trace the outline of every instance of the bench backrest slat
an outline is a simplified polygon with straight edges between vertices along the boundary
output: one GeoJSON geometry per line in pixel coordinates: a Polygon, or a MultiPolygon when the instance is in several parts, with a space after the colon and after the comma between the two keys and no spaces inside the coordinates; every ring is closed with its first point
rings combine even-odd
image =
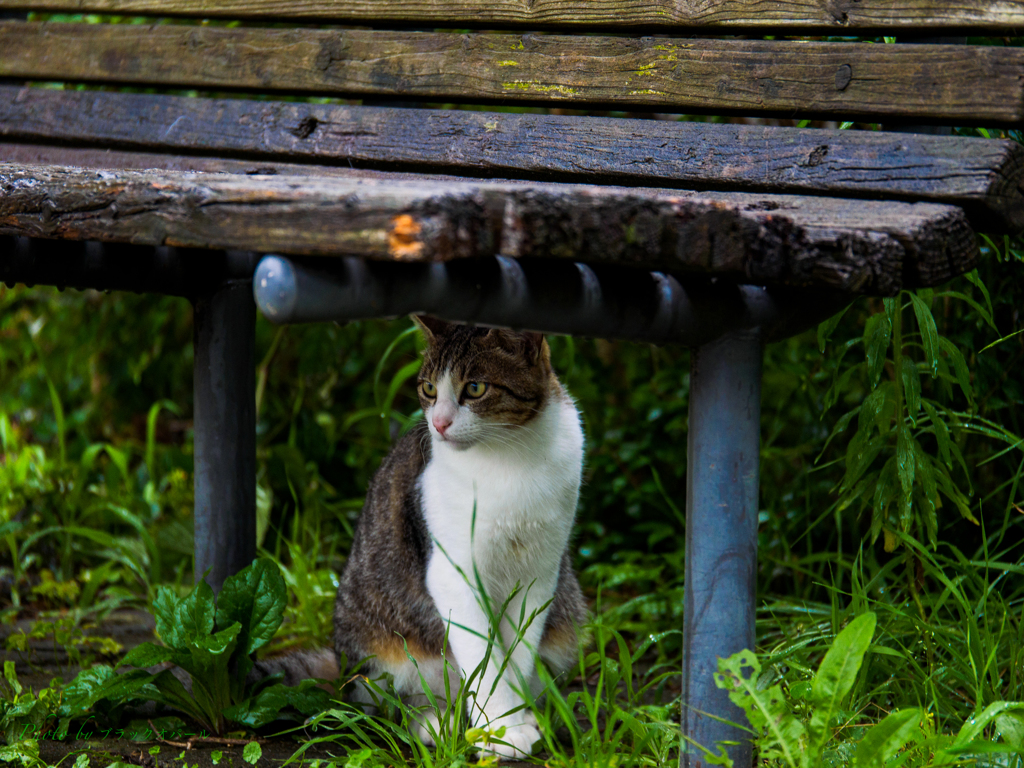
{"type": "Polygon", "coordinates": [[[271,90],[357,97],[384,96],[418,100],[517,101],[721,113],[801,115],[843,119],[899,117],[966,124],[1011,125],[1024,121],[1024,49],[977,46],[910,45],[543,35],[421,33],[379,31],[197,27],[163,24],[141,30],[136,25],[6,22],[0,25],[0,76],[49,80],[103,82],[211,89],[271,90]]]}
{"type": "Polygon", "coordinates": [[[1024,149],[1012,141],[924,135],[627,119],[424,109],[411,117],[408,109],[327,105],[88,91],[66,91],[0,86],[0,138],[19,141],[44,141],[184,153],[197,152],[273,161],[285,158],[297,162],[329,163],[420,171],[565,181],[700,187],[759,192],[805,193],[842,196],[886,196],[963,205],[976,224],[988,230],[1015,231],[1024,227],[1024,198],[1020,191],[1024,149]]]}
{"type": "Polygon", "coordinates": [[[831,34],[850,34],[866,30],[947,32],[957,30],[1013,35],[1024,29],[1024,6],[1015,0],[872,0],[790,0],[768,3],[758,0],[719,0],[715,2],[680,2],[676,0],[411,0],[189,0],[0,0],[0,9],[33,10],[55,12],[193,16],[267,20],[294,19],[365,23],[372,22],[474,27],[516,26],[525,28],[572,27],[667,29],[691,29],[726,32],[759,28],[773,32],[809,32],[831,34]]]}

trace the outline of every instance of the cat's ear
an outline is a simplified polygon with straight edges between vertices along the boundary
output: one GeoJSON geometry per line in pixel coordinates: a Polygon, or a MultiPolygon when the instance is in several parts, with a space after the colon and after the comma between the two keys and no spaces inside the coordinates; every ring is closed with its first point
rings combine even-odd
{"type": "Polygon", "coordinates": [[[411,315],[412,319],[419,328],[428,342],[432,342],[449,328],[451,324],[445,321],[426,315],[411,315]]]}
{"type": "Polygon", "coordinates": [[[550,350],[546,340],[542,333],[529,331],[525,331],[521,334],[526,343],[526,354],[531,364],[535,364],[543,358],[549,361],[550,357],[550,350]]]}
{"type": "Polygon", "coordinates": [[[499,328],[491,328],[487,333],[484,338],[514,354],[523,356],[530,365],[534,365],[543,358],[549,361],[550,353],[548,345],[543,334],[539,332],[527,331],[517,331],[499,328]]]}

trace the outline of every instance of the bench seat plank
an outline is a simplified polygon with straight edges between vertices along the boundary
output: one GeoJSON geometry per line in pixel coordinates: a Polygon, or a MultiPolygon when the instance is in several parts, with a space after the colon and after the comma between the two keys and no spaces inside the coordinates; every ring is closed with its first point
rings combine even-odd
{"type": "Polygon", "coordinates": [[[249,176],[165,171],[121,171],[9,164],[0,166],[0,234],[321,255],[344,254],[412,261],[464,258],[499,253],[519,257],[552,257],[706,274],[748,282],[830,287],[853,293],[890,295],[904,286],[970,270],[978,253],[973,233],[961,210],[952,206],[785,196],[766,197],[519,182],[409,181],[363,171],[356,177],[249,176]]]}
{"type": "Polygon", "coordinates": [[[520,26],[540,28],[554,26],[675,29],[684,28],[723,32],[759,28],[789,32],[800,31],[830,34],[850,34],[865,30],[983,31],[1015,35],[1024,25],[1024,7],[1012,0],[857,0],[786,0],[769,4],[758,0],[722,0],[712,3],[681,3],[676,0],[451,0],[319,0],[0,0],[0,8],[25,9],[74,13],[98,13],[266,19],[300,19],[342,22],[383,22],[459,26],[520,26]]]}
{"type": "Polygon", "coordinates": [[[357,97],[386,96],[419,100],[524,101],[721,113],[806,115],[843,119],[877,119],[894,116],[917,120],[954,121],[959,124],[1014,125],[1024,120],[1024,49],[1007,47],[867,44],[814,42],[492,34],[203,27],[158,24],[141,32],[136,25],[7,22],[0,24],[0,76],[44,80],[102,82],[196,88],[303,92],[357,97]]]}
{"type": "Polygon", "coordinates": [[[182,153],[197,152],[321,163],[356,163],[373,167],[565,181],[678,186],[760,192],[882,197],[946,203],[962,206],[977,229],[1015,233],[1024,227],[1024,197],[1021,193],[1024,149],[1014,141],[866,131],[847,131],[628,119],[442,110],[419,111],[413,120],[405,109],[185,97],[0,86],[0,136],[17,141],[56,141],[182,153]]]}

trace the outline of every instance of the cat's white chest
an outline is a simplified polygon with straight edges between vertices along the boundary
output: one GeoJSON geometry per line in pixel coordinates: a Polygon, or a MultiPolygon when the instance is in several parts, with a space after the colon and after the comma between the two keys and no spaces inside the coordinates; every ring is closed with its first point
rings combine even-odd
{"type": "Polygon", "coordinates": [[[583,437],[578,414],[570,401],[552,403],[530,426],[516,431],[515,439],[498,448],[471,448],[461,452],[443,446],[436,446],[421,479],[422,505],[428,529],[435,542],[434,556],[447,556],[470,574],[474,566],[485,573],[503,574],[514,581],[537,578],[556,568],[570,533],[578,499],[583,453],[583,437]]]}

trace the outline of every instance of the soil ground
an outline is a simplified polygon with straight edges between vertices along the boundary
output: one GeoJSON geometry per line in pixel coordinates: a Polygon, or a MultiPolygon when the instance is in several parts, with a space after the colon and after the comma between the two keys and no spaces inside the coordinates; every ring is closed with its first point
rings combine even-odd
{"type": "MultiPolygon", "coordinates": [[[[40,741],[40,757],[49,765],[71,768],[79,754],[88,754],[92,768],[104,768],[114,762],[151,768],[248,768],[249,764],[243,760],[243,745],[202,742],[191,743],[183,736],[163,741],[135,741],[124,738],[103,738],[109,734],[81,727],[72,730],[67,740],[44,739],[40,741]],[[153,748],[159,748],[157,754],[150,754],[153,748]]],[[[27,640],[27,651],[7,650],[10,635],[31,633],[34,620],[22,619],[11,625],[0,625],[0,661],[14,661],[19,682],[26,688],[36,690],[47,687],[54,677],[69,681],[78,673],[79,667],[72,662],[64,646],[55,642],[52,634],[45,638],[27,640]]],[[[116,658],[142,642],[155,641],[153,618],[148,613],[135,610],[118,610],[111,613],[98,625],[84,627],[83,636],[94,639],[78,646],[83,656],[92,655],[97,662],[116,663],[116,658]],[[104,645],[97,641],[108,637],[121,647],[116,655],[105,657],[97,652],[104,645]]],[[[255,765],[259,768],[281,765],[293,755],[300,745],[296,740],[283,737],[261,741],[262,756],[255,765]]],[[[304,761],[337,758],[343,750],[339,745],[316,745],[304,753],[304,761]]],[[[532,764],[516,762],[503,762],[502,767],[515,768],[532,764]]]]}

